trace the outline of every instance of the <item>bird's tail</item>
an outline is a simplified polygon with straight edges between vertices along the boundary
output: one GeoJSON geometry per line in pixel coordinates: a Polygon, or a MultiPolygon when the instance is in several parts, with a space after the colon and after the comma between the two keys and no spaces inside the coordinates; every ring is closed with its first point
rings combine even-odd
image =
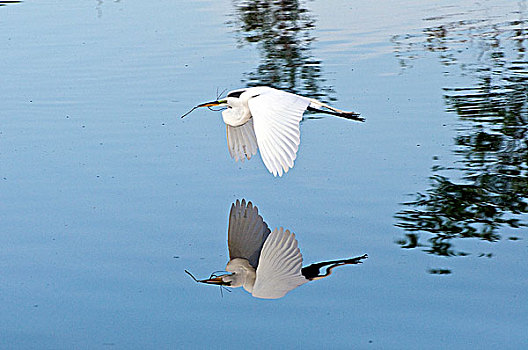
{"type": "Polygon", "coordinates": [[[324,103],[314,99],[310,99],[310,104],[306,110],[318,113],[322,113],[336,116],[352,120],[364,122],[366,120],[357,113],[345,111],[332,107],[324,103]]]}
{"type": "Polygon", "coordinates": [[[328,276],[332,273],[332,269],[339,266],[348,265],[361,264],[364,259],[368,258],[367,254],[358,257],[346,259],[327,261],[312,264],[301,269],[301,274],[306,278],[310,280],[315,280],[323,278],[328,276]],[[321,269],[326,267],[324,274],[321,274],[321,269]]]}
{"type": "Polygon", "coordinates": [[[309,111],[318,113],[322,113],[336,116],[352,120],[363,122],[365,121],[365,118],[361,117],[358,113],[342,111],[340,112],[331,111],[331,110],[320,109],[309,106],[307,109],[309,111]]]}

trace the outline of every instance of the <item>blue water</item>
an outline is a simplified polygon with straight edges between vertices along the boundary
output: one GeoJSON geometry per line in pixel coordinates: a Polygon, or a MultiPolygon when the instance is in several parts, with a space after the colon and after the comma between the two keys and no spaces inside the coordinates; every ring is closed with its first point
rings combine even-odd
{"type": "Polygon", "coordinates": [[[528,60],[525,55],[528,11],[525,1],[448,2],[386,1],[374,5],[361,2],[288,1],[265,8],[267,1],[160,1],[156,2],[106,1],[61,2],[52,0],[5,4],[0,7],[0,247],[0,348],[25,349],[118,348],[365,348],[388,349],[503,348],[520,349],[528,347],[527,302],[527,177],[528,60]],[[221,91],[262,83],[330,101],[337,107],[360,112],[368,121],[361,123],[330,117],[302,121],[301,144],[294,168],[280,179],[268,173],[258,155],[245,163],[234,163],[226,149],[225,130],[220,114],[201,109],[183,120],[178,117],[198,103],[214,99],[221,91]],[[184,272],[185,268],[201,278],[224,268],[228,258],[226,239],[230,204],[241,197],[253,202],[271,229],[282,225],[296,233],[305,263],[369,254],[362,265],[340,267],[328,278],[306,284],[277,300],[259,300],[239,288],[228,292],[194,282],[184,272]],[[450,186],[438,186],[432,175],[444,177],[450,186]],[[427,200],[413,206],[419,192],[427,200]]]}

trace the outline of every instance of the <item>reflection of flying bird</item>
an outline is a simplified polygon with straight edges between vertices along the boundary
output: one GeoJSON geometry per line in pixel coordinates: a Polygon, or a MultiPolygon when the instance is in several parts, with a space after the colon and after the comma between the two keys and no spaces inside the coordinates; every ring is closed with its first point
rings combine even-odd
{"type": "Polygon", "coordinates": [[[281,298],[288,292],[305,283],[329,276],[334,268],[342,265],[359,264],[367,255],[355,258],[322,262],[302,267],[302,257],[294,234],[282,227],[271,231],[258,213],[258,209],[249,202],[237,200],[231,207],[228,229],[228,245],[230,259],[226,267],[227,274],[216,276],[212,275],[209,279],[196,281],[203,283],[232,287],[242,287],[255,297],[269,299],[281,298]],[[321,268],[326,268],[324,274],[319,273],[321,268]]]}
{"type": "Polygon", "coordinates": [[[365,121],[358,114],[351,112],[345,112],[316,100],[268,87],[253,87],[231,91],[226,98],[198,105],[185,114],[182,118],[197,108],[218,106],[227,108],[222,112],[223,119],[227,127],[227,141],[230,154],[236,161],[240,160],[249,159],[256,154],[258,146],[263,161],[270,172],[277,177],[288,171],[293,165],[300,141],[299,124],[306,110],[320,113],[324,113],[359,121],[365,121]]]}

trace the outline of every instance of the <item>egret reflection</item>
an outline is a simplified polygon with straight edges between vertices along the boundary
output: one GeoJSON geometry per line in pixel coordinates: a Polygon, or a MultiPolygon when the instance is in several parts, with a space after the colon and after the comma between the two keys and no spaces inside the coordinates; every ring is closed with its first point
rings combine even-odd
{"type": "Polygon", "coordinates": [[[357,113],[344,111],[330,106],[313,98],[309,98],[268,87],[262,86],[235,90],[228,93],[226,98],[200,104],[182,116],[183,118],[197,108],[204,107],[225,107],[222,116],[227,128],[227,142],[230,155],[235,161],[249,159],[260,149],[261,157],[269,172],[276,176],[281,176],[293,167],[300,142],[300,132],[299,125],[305,111],[328,114],[357,121],[365,121],[357,113]]]}
{"type": "Polygon", "coordinates": [[[281,227],[271,231],[258,213],[258,209],[251,202],[247,202],[243,199],[232,204],[229,216],[228,233],[228,239],[229,261],[223,274],[213,273],[209,279],[197,280],[188,272],[197,282],[235,288],[242,287],[254,297],[268,299],[275,299],[280,298],[290,291],[310,281],[321,279],[330,275],[333,269],[338,266],[360,264],[368,255],[353,258],[320,262],[303,267],[302,265],[303,259],[299,249],[295,234],[281,227]]]}
{"type": "Polygon", "coordinates": [[[511,12],[501,16],[494,13],[491,17],[471,18],[476,12],[424,19],[429,24],[420,34],[412,35],[408,34],[395,37],[396,53],[404,67],[412,66],[411,62],[426,51],[439,56],[440,61],[446,68],[446,75],[460,72],[474,81],[469,86],[449,87],[444,88],[444,99],[447,112],[456,114],[458,118],[453,151],[457,158],[455,164],[444,164],[436,156],[431,178],[431,188],[416,194],[415,199],[404,204],[405,208],[396,214],[397,225],[407,231],[405,238],[398,241],[402,248],[424,247],[425,251],[431,254],[443,256],[465,256],[471,254],[481,257],[492,257],[493,253],[473,252],[458,249],[454,243],[459,239],[474,238],[489,242],[499,242],[507,231],[513,241],[520,238],[513,232],[526,233],[528,201],[528,73],[526,7],[517,8],[513,2],[511,12]],[[478,50],[476,57],[469,57],[466,50],[468,39],[478,50]],[[425,241],[419,235],[423,232],[434,234],[425,241]]]}

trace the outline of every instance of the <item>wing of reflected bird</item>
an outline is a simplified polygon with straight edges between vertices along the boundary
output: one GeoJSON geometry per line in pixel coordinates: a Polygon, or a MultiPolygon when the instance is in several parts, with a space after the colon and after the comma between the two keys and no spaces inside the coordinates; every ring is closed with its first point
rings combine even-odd
{"type": "Polygon", "coordinates": [[[241,202],[238,200],[232,204],[229,218],[228,231],[228,243],[230,259],[239,258],[243,258],[248,260],[251,266],[256,268],[258,263],[260,254],[264,243],[270,233],[270,229],[258,213],[258,208],[253,206],[251,202],[246,203],[245,198],[241,202]]]}
{"type": "Polygon", "coordinates": [[[297,153],[300,140],[300,135],[299,124],[305,111],[310,103],[309,99],[286,92],[269,88],[260,93],[259,95],[248,100],[248,105],[252,116],[254,120],[254,128],[257,142],[263,162],[271,173],[276,176],[282,176],[283,172],[287,172],[293,165],[297,153]]]}
{"type": "Polygon", "coordinates": [[[251,119],[241,126],[235,127],[226,124],[227,130],[227,140],[230,156],[235,159],[235,161],[241,160],[242,162],[246,157],[248,160],[257,153],[257,140],[254,129],[253,123],[253,119],[251,119]]]}
{"type": "Polygon", "coordinates": [[[252,293],[253,296],[261,298],[272,299],[281,298],[288,292],[309,281],[301,274],[302,262],[302,257],[294,234],[281,227],[273,231],[265,242],[261,253],[256,272],[256,278],[252,293]]]}

